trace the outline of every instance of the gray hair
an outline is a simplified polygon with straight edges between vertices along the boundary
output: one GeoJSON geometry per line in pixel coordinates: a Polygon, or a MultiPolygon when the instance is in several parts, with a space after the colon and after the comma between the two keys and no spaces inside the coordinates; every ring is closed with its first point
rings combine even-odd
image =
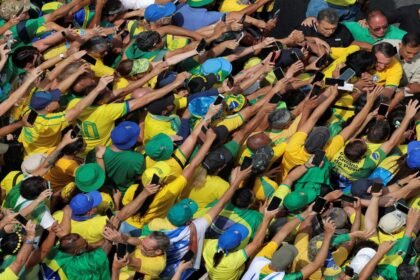
{"type": "Polygon", "coordinates": [[[333,9],[327,8],[328,9],[324,9],[319,12],[317,18],[318,22],[324,20],[331,24],[335,25],[338,24],[339,20],[339,17],[337,13],[333,9]]]}
{"type": "Polygon", "coordinates": [[[276,129],[280,129],[284,127],[287,123],[288,124],[292,117],[292,116],[289,110],[282,108],[283,109],[278,109],[270,113],[268,117],[268,121],[271,127],[276,129]]]}
{"type": "Polygon", "coordinates": [[[163,252],[167,250],[170,244],[170,241],[168,237],[165,233],[158,231],[153,231],[150,236],[154,239],[155,239],[157,244],[157,248],[155,248],[163,251],[163,252]]]}

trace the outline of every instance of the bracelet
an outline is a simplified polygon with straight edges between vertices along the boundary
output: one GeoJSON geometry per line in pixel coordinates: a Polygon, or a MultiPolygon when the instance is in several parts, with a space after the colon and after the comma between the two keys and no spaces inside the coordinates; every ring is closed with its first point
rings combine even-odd
{"type": "Polygon", "coordinates": [[[35,240],[27,240],[26,239],[25,244],[34,244],[35,242],[35,240]]]}
{"type": "Polygon", "coordinates": [[[300,214],[298,214],[294,216],[296,218],[302,222],[305,220],[300,214]]]}

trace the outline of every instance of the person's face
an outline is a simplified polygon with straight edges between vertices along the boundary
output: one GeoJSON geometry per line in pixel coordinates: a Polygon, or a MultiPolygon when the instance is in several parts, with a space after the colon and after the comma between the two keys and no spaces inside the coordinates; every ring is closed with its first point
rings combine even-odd
{"type": "Polygon", "coordinates": [[[87,241],[83,238],[75,234],[69,234],[61,239],[60,241],[60,245],[65,248],[69,248],[66,250],[69,253],[77,255],[82,253],[88,250],[88,245],[87,241]]]}
{"type": "Polygon", "coordinates": [[[376,70],[379,71],[383,71],[390,65],[392,61],[392,57],[390,58],[386,57],[383,53],[379,52],[378,51],[375,55],[377,59],[376,66],[376,70]]]}
{"type": "Polygon", "coordinates": [[[420,52],[420,46],[418,47],[411,47],[407,45],[400,44],[400,54],[406,63],[407,62],[411,62],[416,55],[420,52]]]}
{"type": "Polygon", "coordinates": [[[161,250],[159,249],[157,249],[157,243],[155,239],[149,236],[148,236],[143,239],[141,239],[141,242],[139,246],[141,251],[144,256],[152,257],[157,256],[161,254],[161,250]]]}
{"type": "Polygon", "coordinates": [[[368,27],[370,34],[377,38],[381,38],[384,37],[388,29],[388,22],[386,17],[381,16],[377,16],[368,21],[368,27]]]}
{"type": "Polygon", "coordinates": [[[336,24],[332,24],[328,22],[325,20],[321,20],[317,25],[317,32],[326,37],[330,37],[336,30],[338,25],[336,24]]]}

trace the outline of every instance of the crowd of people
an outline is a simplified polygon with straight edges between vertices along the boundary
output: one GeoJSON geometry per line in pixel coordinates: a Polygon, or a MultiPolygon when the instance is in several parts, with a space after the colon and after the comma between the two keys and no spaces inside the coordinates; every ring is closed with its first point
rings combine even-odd
{"type": "Polygon", "coordinates": [[[335,279],[420,280],[420,69],[420,3],[383,11],[369,1],[347,0],[176,0],[1,0],[0,5],[0,171],[1,178],[0,245],[0,279],[91,280],[121,279],[302,280],[335,279]]]}

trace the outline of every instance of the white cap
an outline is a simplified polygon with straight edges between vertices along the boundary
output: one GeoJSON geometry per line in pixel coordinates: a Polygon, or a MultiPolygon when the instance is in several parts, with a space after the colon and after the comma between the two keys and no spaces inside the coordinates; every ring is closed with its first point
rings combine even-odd
{"type": "Polygon", "coordinates": [[[377,252],[373,249],[368,247],[360,249],[355,257],[354,257],[350,263],[350,267],[354,270],[355,273],[359,274],[376,253],[377,252]]]}
{"type": "Polygon", "coordinates": [[[42,154],[34,154],[25,158],[21,165],[21,169],[23,174],[27,176],[29,175],[35,170],[46,160],[47,156],[48,155],[42,154]]]}
{"type": "Polygon", "coordinates": [[[395,210],[394,211],[387,214],[382,217],[379,221],[378,225],[380,229],[386,233],[391,234],[399,231],[405,224],[407,215],[401,211],[395,210]]]}

